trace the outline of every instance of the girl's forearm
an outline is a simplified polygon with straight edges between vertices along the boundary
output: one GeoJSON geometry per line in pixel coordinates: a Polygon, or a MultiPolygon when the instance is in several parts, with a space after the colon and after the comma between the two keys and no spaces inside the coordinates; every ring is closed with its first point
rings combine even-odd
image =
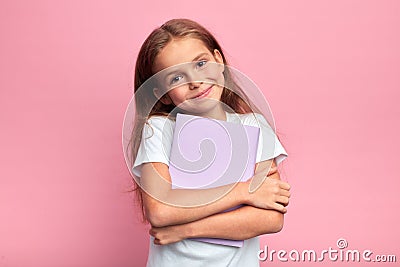
{"type": "Polygon", "coordinates": [[[284,215],[277,211],[260,209],[249,206],[245,206],[236,210],[224,213],[216,214],[203,219],[179,226],[185,234],[186,238],[204,237],[213,238],[219,238],[237,240],[243,240],[264,234],[275,233],[280,231],[283,227],[284,215]]]}
{"type": "Polygon", "coordinates": [[[203,219],[185,224],[162,227],[153,227],[150,229],[150,233],[154,238],[154,244],[163,245],[181,241],[182,239],[204,237],[209,238],[219,238],[235,240],[243,240],[264,234],[279,232],[283,226],[283,214],[277,211],[260,209],[249,206],[245,206],[236,210],[224,213],[213,215],[203,219]]]}
{"type": "Polygon", "coordinates": [[[164,164],[160,163],[149,163],[142,166],[142,172],[141,187],[145,193],[142,194],[147,218],[152,226],[159,227],[186,223],[198,220],[241,204],[247,204],[245,198],[249,196],[248,189],[248,185],[240,182],[236,184],[207,189],[171,189],[171,180],[168,167],[164,164]]]}
{"type": "Polygon", "coordinates": [[[161,227],[170,225],[183,224],[195,221],[223,211],[238,205],[247,203],[248,185],[244,183],[237,183],[239,184],[204,190],[172,190],[168,193],[164,194],[161,201],[154,199],[154,197],[144,194],[146,202],[146,206],[145,206],[147,217],[152,225],[152,226],[161,227]]]}
{"type": "Polygon", "coordinates": [[[143,166],[142,173],[146,179],[143,179],[142,188],[144,190],[143,197],[144,205],[147,218],[153,227],[161,227],[187,223],[202,219],[225,210],[241,204],[246,204],[265,209],[275,209],[285,213],[286,208],[281,203],[287,203],[289,195],[287,184],[279,181],[279,175],[276,171],[272,174],[268,175],[269,179],[265,179],[266,172],[261,170],[251,179],[247,182],[240,182],[234,185],[230,185],[207,189],[171,189],[170,179],[164,179],[161,177],[168,177],[169,173],[168,168],[162,164],[153,163],[143,166]],[[264,177],[265,181],[261,182],[262,186],[258,188],[256,192],[252,193],[249,192],[250,181],[254,181],[256,178],[261,181],[260,178],[264,177]]]}

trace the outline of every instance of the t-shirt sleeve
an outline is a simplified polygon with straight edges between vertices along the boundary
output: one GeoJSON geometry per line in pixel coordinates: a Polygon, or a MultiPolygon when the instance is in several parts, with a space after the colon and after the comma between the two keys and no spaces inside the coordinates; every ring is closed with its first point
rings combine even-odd
{"type": "Polygon", "coordinates": [[[142,164],[150,162],[160,162],[169,165],[169,160],[172,141],[173,133],[173,122],[165,117],[155,116],[150,118],[144,126],[142,134],[141,141],[134,164],[132,170],[133,174],[137,177],[141,177],[141,172],[142,164]]]}
{"type": "Polygon", "coordinates": [[[256,114],[256,120],[254,120],[256,126],[260,128],[260,133],[256,161],[257,162],[274,159],[277,165],[280,163],[288,156],[286,151],[276,135],[272,128],[266,120],[262,114],[256,114]]]}

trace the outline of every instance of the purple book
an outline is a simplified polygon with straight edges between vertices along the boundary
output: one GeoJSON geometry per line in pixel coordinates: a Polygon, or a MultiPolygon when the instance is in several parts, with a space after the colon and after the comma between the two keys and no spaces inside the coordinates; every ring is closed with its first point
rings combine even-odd
{"type": "MultiPolygon", "coordinates": [[[[259,128],[238,123],[223,121],[212,119],[189,115],[177,114],[173,140],[171,150],[169,170],[171,175],[173,189],[181,188],[186,189],[206,189],[248,180],[254,175],[259,134],[259,128]]],[[[243,245],[243,240],[233,240],[210,238],[194,238],[193,240],[231,246],[240,247],[243,245]]],[[[240,206],[229,209],[232,210],[240,207],[240,206]]]]}

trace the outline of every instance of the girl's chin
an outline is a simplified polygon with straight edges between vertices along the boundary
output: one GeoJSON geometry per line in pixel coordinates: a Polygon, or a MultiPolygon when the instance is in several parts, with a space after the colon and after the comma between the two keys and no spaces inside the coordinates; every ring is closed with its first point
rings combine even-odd
{"type": "Polygon", "coordinates": [[[222,104],[222,102],[216,99],[204,98],[205,99],[201,99],[189,102],[179,106],[179,110],[180,109],[186,113],[201,116],[201,115],[220,110],[224,110],[220,107],[222,104]]]}

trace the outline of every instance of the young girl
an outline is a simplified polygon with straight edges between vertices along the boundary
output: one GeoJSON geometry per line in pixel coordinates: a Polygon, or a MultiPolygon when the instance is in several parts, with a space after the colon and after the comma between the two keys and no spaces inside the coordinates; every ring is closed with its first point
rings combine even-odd
{"type": "Polygon", "coordinates": [[[185,19],[175,19],[167,22],[149,35],[142,46],[137,59],[135,73],[135,98],[136,108],[134,129],[131,141],[131,150],[134,164],[132,170],[138,185],[137,190],[143,213],[152,226],[150,233],[150,245],[147,266],[258,266],[259,235],[278,232],[283,228],[283,218],[290,196],[288,184],[280,180],[275,166],[286,157],[286,152],[261,114],[252,111],[258,111],[249,101],[242,89],[234,81],[228,67],[220,71],[221,77],[205,81],[189,79],[183,75],[164,72],[184,63],[197,69],[213,64],[227,66],[227,62],[220,46],[213,36],[204,28],[195,22],[185,19]],[[174,126],[174,118],[177,112],[260,127],[260,136],[254,177],[248,181],[210,189],[172,189],[169,168],[169,156],[174,126]],[[219,238],[237,240],[245,240],[243,246],[239,248],[196,241],[191,239],[198,237],[219,238]],[[256,191],[250,192],[249,187],[256,178],[261,181],[256,191]],[[271,144],[266,141],[272,137],[275,142],[273,153],[264,153],[271,144]],[[244,205],[236,210],[222,212],[238,205],[244,205]]]}

